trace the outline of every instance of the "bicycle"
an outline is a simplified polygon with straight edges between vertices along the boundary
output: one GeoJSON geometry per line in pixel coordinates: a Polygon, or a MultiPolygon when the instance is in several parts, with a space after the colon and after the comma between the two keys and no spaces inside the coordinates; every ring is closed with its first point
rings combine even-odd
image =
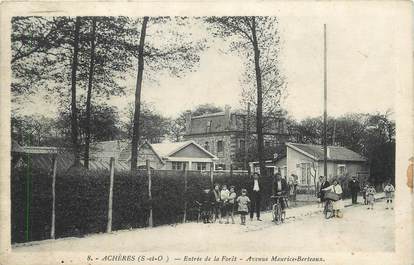
{"type": "Polygon", "coordinates": [[[328,219],[332,217],[334,217],[333,201],[336,201],[340,199],[340,196],[337,194],[333,192],[329,191],[325,191],[324,200],[325,198],[325,203],[324,210],[323,212],[326,219],[328,219]]]}
{"type": "Polygon", "coordinates": [[[285,219],[286,214],[282,209],[281,202],[280,204],[280,199],[284,199],[288,196],[282,196],[279,195],[275,196],[271,196],[271,198],[275,200],[275,202],[272,207],[272,212],[273,220],[271,220],[277,224],[283,223],[285,219]]]}
{"type": "Polygon", "coordinates": [[[332,200],[327,199],[325,202],[324,209],[324,211],[323,212],[326,219],[332,218],[334,215],[332,200]]]}

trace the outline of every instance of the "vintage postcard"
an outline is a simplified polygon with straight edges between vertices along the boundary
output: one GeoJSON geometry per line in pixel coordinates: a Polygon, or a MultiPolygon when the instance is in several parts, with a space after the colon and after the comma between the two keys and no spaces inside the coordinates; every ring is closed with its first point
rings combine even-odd
{"type": "Polygon", "coordinates": [[[413,77],[413,7],[410,1],[127,1],[104,2],[61,1],[39,2],[1,2],[0,176],[0,264],[327,264],[414,264],[413,165],[414,108],[413,77]]]}

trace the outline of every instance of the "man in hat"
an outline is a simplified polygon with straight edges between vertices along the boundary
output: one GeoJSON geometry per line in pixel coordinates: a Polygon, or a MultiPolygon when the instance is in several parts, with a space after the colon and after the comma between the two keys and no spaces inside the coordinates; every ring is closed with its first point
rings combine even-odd
{"type": "Polygon", "coordinates": [[[259,177],[259,173],[255,172],[254,174],[253,172],[253,182],[251,185],[249,196],[251,200],[250,214],[250,218],[251,222],[253,220],[254,212],[256,212],[256,217],[258,221],[262,221],[260,218],[260,209],[261,195],[262,189],[261,182],[259,177]]]}
{"type": "MultiPolygon", "coordinates": [[[[274,176],[274,178],[272,190],[273,195],[281,196],[285,196],[288,194],[289,190],[289,188],[285,179],[282,178],[280,173],[276,173],[274,176]]],[[[287,206],[284,199],[283,198],[279,198],[282,210],[283,212],[286,207],[287,206]]]]}
{"type": "Polygon", "coordinates": [[[324,197],[324,193],[323,189],[324,189],[330,186],[330,184],[326,177],[322,176],[319,177],[320,182],[320,186],[319,195],[320,201],[322,204],[322,206],[325,201],[324,197]]]}
{"type": "Polygon", "coordinates": [[[357,195],[360,190],[360,185],[357,179],[356,180],[356,176],[353,176],[348,186],[350,190],[352,199],[352,204],[357,204],[357,195]]]}

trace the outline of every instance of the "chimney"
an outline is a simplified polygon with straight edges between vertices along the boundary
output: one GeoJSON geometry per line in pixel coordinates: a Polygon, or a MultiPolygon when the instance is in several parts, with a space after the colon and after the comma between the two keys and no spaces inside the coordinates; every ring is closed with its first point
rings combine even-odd
{"type": "Polygon", "coordinates": [[[185,114],[185,124],[186,134],[190,134],[191,132],[191,122],[192,116],[191,111],[186,111],[185,114]]]}
{"type": "Polygon", "coordinates": [[[224,121],[225,127],[226,129],[230,129],[231,115],[231,111],[230,113],[231,107],[229,105],[225,105],[225,112],[224,121]]]}

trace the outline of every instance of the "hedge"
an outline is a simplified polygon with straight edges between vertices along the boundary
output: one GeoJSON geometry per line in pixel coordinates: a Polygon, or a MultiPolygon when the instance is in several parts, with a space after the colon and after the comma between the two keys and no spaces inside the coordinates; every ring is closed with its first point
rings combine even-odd
{"type": "MultiPolygon", "coordinates": [[[[202,191],[211,187],[210,172],[190,171],[171,171],[151,170],[152,188],[151,186],[152,200],[149,199],[148,188],[148,176],[146,170],[140,170],[134,175],[128,172],[114,171],[112,231],[124,229],[147,227],[150,210],[152,208],[154,226],[179,223],[183,221],[184,210],[187,214],[187,220],[197,220],[195,201],[201,201],[202,191]]],[[[93,233],[101,233],[106,231],[108,216],[109,180],[110,171],[106,170],[97,171],[73,168],[64,173],[57,174],[56,179],[55,229],[56,238],[75,236],[81,236],[93,233]]],[[[44,172],[32,169],[29,162],[23,169],[12,168],[11,189],[11,203],[12,243],[42,240],[50,238],[52,204],[52,181],[51,172],[44,172]],[[29,216],[29,227],[27,228],[25,216],[29,216]],[[27,201],[29,201],[29,213],[27,209],[27,201]]],[[[234,185],[239,196],[241,189],[251,187],[251,178],[246,174],[231,175],[227,174],[220,174],[214,177],[214,182],[221,184],[234,185]]],[[[263,178],[262,210],[269,209],[272,178],[263,178]]]]}

